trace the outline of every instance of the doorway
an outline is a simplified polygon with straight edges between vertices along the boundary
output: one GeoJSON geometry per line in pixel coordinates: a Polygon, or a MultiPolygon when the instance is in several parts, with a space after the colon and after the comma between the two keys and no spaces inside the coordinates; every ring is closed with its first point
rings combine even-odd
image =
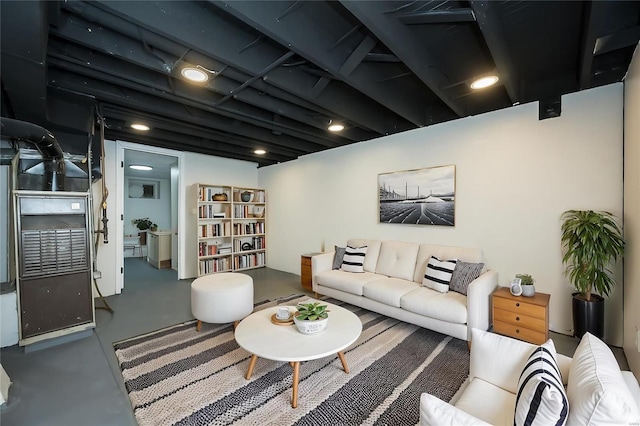
{"type": "Polygon", "coordinates": [[[180,237],[178,233],[180,220],[179,207],[182,195],[180,189],[180,167],[181,153],[170,150],[123,142],[117,142],[117,153],[119,168],[117,188],[122,188],[117,199],[119,219],[116,231],[119,237],[118,254],[120,273],[115,292],[120,293],[124,287],[126,270],[126,264],[135,258],[136,262],[148,262],[158,268],[172,268],[179,274],[180,237]],[[160,253],[158,241],[162,244],[160,253]]]}

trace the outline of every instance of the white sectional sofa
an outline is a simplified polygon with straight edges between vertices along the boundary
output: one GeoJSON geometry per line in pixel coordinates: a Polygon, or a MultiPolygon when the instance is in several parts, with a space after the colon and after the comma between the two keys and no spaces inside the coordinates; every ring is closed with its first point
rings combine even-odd
{"type": "Polygon", "coordinates": [[[478,263],[483,262],[481,249],[366,239],[351,239],[346,244],[351,247],[367,247],[362,273],[353,273],[333,268],[334,251],[312,256],[312,288],[316,293],[338,299],[354,305],[465,340],[471,340],[471,328],[486,330],[490,327],[490,296],[499,283],[496,271],[486,270],[468,286],[467,295],[452,291],[442,293],[422,286],[426,265],[432,255],[440,259],[458,259],[465,262],[478,263]]]}
{"type": "MultiPolygon", "coordinates": [[[[628,371],[621,371],[613,354],[606,344],[589,333],[584,335],[572,358],[560,354],[556,355],[557,365],[565,391],[564,402],[559,388],[548,387],[544,392],[538,384],[531,388],[536,395],[529,395],[525,386],[519,387],[519,381],[531,376],[522,373],[531,371],[531,355],[538,347],[529,343],[496,334],[474,329],[471,348],[469,376],[450,404],[430,394],[422,393],[420,401],[420,426],[473,425],[506,425],[523,424],[522,418],[527,415],[532,424],[566,424],[560,418],[564,418],[568,426],[603,425],[640,425],[640,388],[634,374],[628,371]]],[[[547,365],[538,368],[545,368],[551,372],[554,367],[547,365]]]]}

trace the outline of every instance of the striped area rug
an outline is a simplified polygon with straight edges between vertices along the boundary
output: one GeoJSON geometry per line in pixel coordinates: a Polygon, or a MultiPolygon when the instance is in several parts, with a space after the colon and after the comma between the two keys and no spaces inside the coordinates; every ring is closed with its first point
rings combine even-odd
{"type": "MultiPolygon", "coordinates": [[[[250,381],[244,379],[250,356],[234,342],[231,324],[222,325],[204,324],[201,332],[196,332],[194,321],[116,343],[114,347],[137,421],[141,425],[361,425],[414,425],[419,423],[419,399],[421,393],[428,392],[448,402],[468,376],[469,356],[466,342],[332,299],[326,301],[342,306],[358,315],[364,325],[361,336],[351,347],[344,351],[351,373],[345,374],[338,358],[333,356],[301,363],[298,408],[291,408],[292,367],[288,364],[259,358],[250,381]]],[[[255,308],[260,309],[280,303],[292,305],[310,298],[296,296],[286,300],[265,303],[255,308]]]]}

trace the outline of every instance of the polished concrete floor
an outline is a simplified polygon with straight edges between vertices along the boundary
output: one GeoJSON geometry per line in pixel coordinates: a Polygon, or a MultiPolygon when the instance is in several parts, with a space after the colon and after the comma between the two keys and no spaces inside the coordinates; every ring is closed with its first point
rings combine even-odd
{"type": "MultiPolygon", "coordinates": [[[[127,258],[125,262],[125,288],[122,294],[105,298],[115,313],[96,309],[96,329],[86,337],[45,348],[27,351],[17,346],[0,349],[0,361],[13,382],[10,389],[8,403],[0,408],[0,426],[47,426],[136,425],[112,346],[114,342],[192,319],[190,308],[190,280],[178,280],[176,272],[171,270],[157,270],[140,258],[127,258]]],[[[267,268],[262,268],[246,272],[254,278],[254,301],[258,301],[302,293],[299,276],[267,268]]],[[[551,333],[558,352],[571,356],[579,341],[569,336],[551,333]]],[[[623,369],[628,369],[621,349],[613,349],[623,369]]]]}

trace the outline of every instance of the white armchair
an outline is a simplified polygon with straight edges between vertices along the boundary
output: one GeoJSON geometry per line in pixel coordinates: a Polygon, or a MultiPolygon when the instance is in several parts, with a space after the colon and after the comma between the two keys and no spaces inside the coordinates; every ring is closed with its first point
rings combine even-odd
{"type": "MultiPolygon", "coordinates": [[[[452,402],[447,403],[429,394],[422,394],[420,402],[421,425],[513,425],[519,377],[530,355],[537,346],[493,333],[472,329],[472,334],[469,377],[452,402]]],[[[638,424],[640,420],[640,386],[631,372],[621,372],[610,349],[594,336],[587,334],[582,340],[573,359],[557,353],[558,365],[569,401],[569,414],[567,424],[638,424]],[[574,386],[568,386],[568,380],[574,380],[574,386]]]]}

